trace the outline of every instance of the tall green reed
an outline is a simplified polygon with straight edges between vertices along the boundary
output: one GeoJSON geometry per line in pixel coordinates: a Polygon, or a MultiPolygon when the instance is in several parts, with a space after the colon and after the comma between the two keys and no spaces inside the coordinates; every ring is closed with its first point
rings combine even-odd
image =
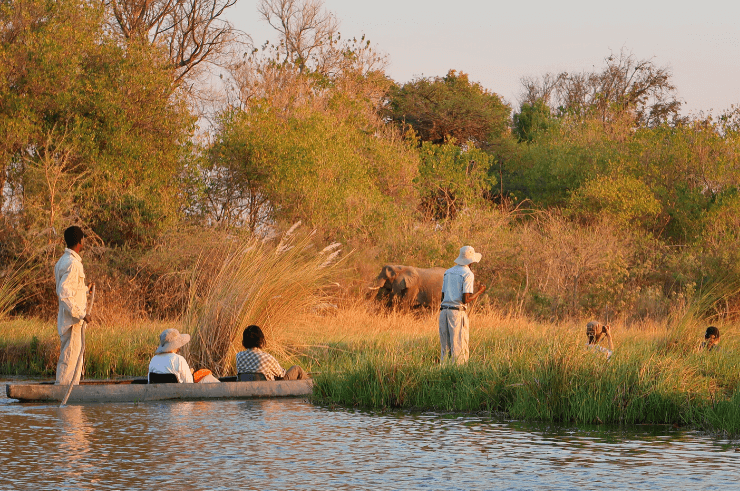
{"type": "Polygon", "coordinates": [[[472,346],[471,361],[465,366],[438,364],[438,339],[429,333],[412,339],[355,345],[322,370],[315,380],[315,398],[324,403],[375,408],[415,408],[448,411],[490,411],[516,419],[566,423],[657,424],[690,425],[694,427],[734,434],[740,433],[740,411],[733,408],[732,403],[740,398],[740,377],[737,373],[740,356],[733,351],[734,343],[717,353],[696,351],[697,335],[703,332],[698,321],[684,319],[681,329],[686,337],[679,344],[695,347],[691,350],[665,350],[664,338],[677,335],[675,326],[664,326],[653,332],[644,329],[616,330],[617,349],[609,361],[604,354],[585,349],[581,331],[563,326],[558,329],[522,326],[514,320],[479,330],[472,346]]]}

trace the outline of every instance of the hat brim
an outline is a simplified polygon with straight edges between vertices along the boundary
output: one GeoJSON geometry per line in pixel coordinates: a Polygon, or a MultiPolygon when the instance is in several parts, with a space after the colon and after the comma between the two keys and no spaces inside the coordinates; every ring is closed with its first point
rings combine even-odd
{"type": "Polygon", "coordinates": [[[482,257],[482,253],[474,253],[472,258],[465,257],[461,256],[459,256],[455,259],[454,263],[461,265],[468,265],[472,263],[476,263],[480,261],[482,257]]]}
{"type": "Polygon", "coordinates": [[[180,348],[186,344],[190,341],[190,335],[181,333],[176,339],[158,347],[154,353],[157,354],[174,351],[180,348]]]}

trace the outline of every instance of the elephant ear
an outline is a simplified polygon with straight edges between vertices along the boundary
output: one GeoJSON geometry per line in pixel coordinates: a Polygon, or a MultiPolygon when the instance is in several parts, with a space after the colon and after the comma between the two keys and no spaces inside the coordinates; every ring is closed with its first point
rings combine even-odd
{"type": "Polygon", "coordinates": [[[411,272],[403,275],[397,284],[401,290],[405,290],[413,287],[417,285],[418,281],[418,276],[415,272],[411,272]]]}

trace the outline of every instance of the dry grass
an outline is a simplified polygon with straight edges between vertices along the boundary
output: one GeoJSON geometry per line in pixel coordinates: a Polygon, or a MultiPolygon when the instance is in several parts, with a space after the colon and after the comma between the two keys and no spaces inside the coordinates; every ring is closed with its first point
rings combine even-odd
{"type": "Polygon", "coordinates": [[[255,239],[229,244],[220,261],[210,267],[203,261],[195,269],[189,305],[183,319],[183,331],[193,333],[190,348],[191,359],[195,366],[207,367],[220,376],[234,373],[234,355],[241,350],[241,336],[244,329],[252,323],[262,327],[271,350],[281,352],[284,345],[283,327],[288,319],[322,301],[324,288],[329,284],[339,252],[339,244],[333,244],[319,251],[312,245],[311,234],[296,236],[295,224],[282,238],[275,247],[255,239]]]}
{"type": "Polygon", "coordinates": [[[33,272],[33,269],[11,265],[4,271],[0,272],[0,320],[1,322],[15,306],[20,299],[21,292],[27,284],[30,276],[33,272]]]}
{"type": "MultiPolygon", "coordinates": [[[[400,311],[386,312],[380,311],[370,302],[358,300],[324,316],[306,312],[293,316],[284,326],[282,336],[286,343],[293,345],[338,344],[353,345],[365,343],[387,343],[392,344],[419,339],[438,340],[438,314],[434,312],[411,313],[400,311]]],[[[535,320],[521,316],[506,315],[493,308],[475,310],[471,315],[471,350],[492,340],[515,339],[529,339],[540,343],[553,339],[579,346],[586,343],[585,328],[589,318],[553,323],[535,320]]],[[[683,345],[695,346],[706,326],[698,320],[686,316],[678,319],[647,320],[626,324],[613,322],[615,343],[631,345],[646,343],[667,344],[680,340],[683,345]]],[[[723,342],[734,339],[733,328],[718,324],[723,332],[723,342]],[[726,336],[723,329],[731,330],[726,336]]]]}
{"type": "MultiPolygon", "coordinates": [[[[116,324],[94,323],[87,328],[86,333],[85,378],[107,378],[121,376],[142,376],[146,374],[148,364],[158,344],[160,332],[169,327],[180,327],[174,322],[163,323],[144,321],[128,321],[116,324]]],[[[28,319],[17,318],[0,323],[0,371],[7,374],[40,376],[52,378],[55,372],[60,346],[55,321],[44,321],[36,318],[28,319]]]]}

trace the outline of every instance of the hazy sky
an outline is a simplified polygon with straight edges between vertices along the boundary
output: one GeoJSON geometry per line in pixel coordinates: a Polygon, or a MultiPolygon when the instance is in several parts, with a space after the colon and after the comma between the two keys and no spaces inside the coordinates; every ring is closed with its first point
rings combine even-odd
{"type": "MultiPolygon", "coordinates": [[[[671,67],[679,96],[685,103],[683,113],[712,110],[716,112],[740,103],[740,2],[708,0],[696,2],[656,1],[651,0],[611,2],[568,0],[555,1],[495,2],[484,0],[419,1],[415,0],[373,0],[369,1],[325,0],[326,7],[338,17],[343,37],[366,35],[378,50],[387,53],[390,63],[387,72],[396,82],[406,82],[417,76],[442,76],[450,69],[463,70],[472,80],[501,95],[516,108],[523,76],[536,76],[549,72],[590,70],[603,67],[604,57],[625,47],[639,59],[652,58],[657,65],[671,67]]],[[[258,17],[256,0],[239,0],[227,17],[238,28],[250,34],[256,44],[277,38],[273,30],[258,17]]]]}

